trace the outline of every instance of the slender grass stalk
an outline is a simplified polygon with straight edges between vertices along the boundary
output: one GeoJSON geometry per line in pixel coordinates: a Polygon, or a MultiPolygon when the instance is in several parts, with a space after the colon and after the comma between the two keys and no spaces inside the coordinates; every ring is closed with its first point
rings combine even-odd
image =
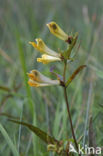
{"type": "Polygon", "coordinates": [[[20,60],[23,73],[25,86],[28,100],[28,104],[31,112],[33,117],[34,112],[34,105],[31,99],[32,99],[32,97],[29,85],[27,83],[28,80],[27,75],[27,71],[26,66],[24,53],[23,49],[22,44],[19,37],[18,38],[18,48],[20,60]]]}
{"type": "MultiPolygon", "coordinates": [[[[17,33],[18,48],[20,59],[21,64],[24,77],[25,86],[27,95],[28,103],[30,112],[31,112],[33,120],[33,124],[37,125],[36,124],[36,114],[34,102],[32,100],[32,96],[30,88],[28,84],[27,83],[28,79],[27,76],[27,72],[25,58],[24,54],[23,47],[22,43],[20,39],[20,37],[17,33]]],[[[37,155],[37,149],[36,136],[33,135],[33,147],[34,145],[33,149],[36,149],[32,151],[34,151],[34,155],[37,155]]]]}
{"type": "MultiPolygon", "coordinates": [[[[20,124],[19,129],[18,142],[18,152],[20,148],[21,138],[21,133],[22,127],[21,129],[22,125],[21,126],[20,124]]],[[[20,118],[20,121],[22,121],[23,109],[23,104],[22,106],[20,118]]]]}
{"type": "Polygon", "coordinates": [[[0,130],[5,139],[9,146],[14,156],[19,156],[19,154],[15,146],[10,138],[7,133],[3,126],[0,124],[0,130]]]}
{"type": "Polygon", "coordinates": [[[93,88],[92,83],[90,83],[89,88],[88,98],[87,103],[87,107],[85,120],[84,131],[83,145],[83,148],[85,146],[86,138],[87,134],[86,136],[88,123],[89,115],[90,105],[92,93],[92,86],[93,88]]]}

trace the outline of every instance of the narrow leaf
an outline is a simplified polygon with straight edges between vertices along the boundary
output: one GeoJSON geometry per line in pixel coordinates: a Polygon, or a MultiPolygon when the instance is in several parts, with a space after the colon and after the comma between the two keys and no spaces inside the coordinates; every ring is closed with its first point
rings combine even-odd
{"type": "Polygon", "coordinates": [[[5,92],[10,92],[10,88],[9,88],[5,86],[0,86],[0,90],[7,91],[5,92]]]}
{"type": "Polygon", "coordinates": [[[0,116],[4,116],[10,118],[12,118],[16,120],[20,120],[20,117],[15,117],[7,113],[2,112],[1,111],[0,116]]]}
{"type": "Polygon", "coordinates": [[[49,136],[47,133],[36,127],[30,124],[23,122],[15,120],[10,119],[8,120],[17,124],[20,124],[27,127],[28,128],[34,133],[42,140],[46,143],[49,144],[56,144],[60,142],[58,141],[53,137],[49,136]]]}
{"type": "Polygon", "coordinates": [[[3,126],[0,124],[0,131],[2,135],[3,135],[11,150],[14,156],[19,156],[19,154],[15,146],[7,133],[3,126]]]}
{"type": "Polygon", "coordinates": [[[92,116],[90,117],[89,126],[89,147],[93,147],[96,148],[96,144],[95,133],[93,127],[93,123],[92,116]]]}
{"type": "Polygon", "coordinates": [[[69,85],[79,72],[83,69],[85,69],[83,68],[87,66],[85,65],[81,65],[83,66],[79,66],[74,72],[71,76],[67,81],[66,83],[66,87],[69,85]]]}

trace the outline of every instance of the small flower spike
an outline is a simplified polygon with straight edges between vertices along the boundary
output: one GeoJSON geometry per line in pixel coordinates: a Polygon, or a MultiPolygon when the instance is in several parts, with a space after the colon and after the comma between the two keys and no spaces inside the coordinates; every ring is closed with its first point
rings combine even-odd
{"type": "Polygon", "coordinates": [[[47,24],[48,27],[51,33],[62,40],[67,41],[69,36],[54,22],[51,22],[47,24]]]}
{"type": "Polygon", "coordinates": [[[28,83],[31,87],[40,87],[49,86],[56,85],[60,85],[60,81],[58,80],[53,80],[45,76],[38,71],[37,70],[33,70],[29,73],[28,74],[29,78],[28,83]]]}
{"type": "Polygon", "coordinates": [[[29,42],[29,44],[31,44],[34,48],[43,53],[46,54],[57,57],[58,55],[58,57],[61,55],[56,52],[52,50],[46,46],[42,39],[38,38],[36,40],[37,43],[33,42],[29,42]]]}
{"type": "Polygon", "coordinates": [[[37,58],[37,62],[42,62],[43,64],[47,64],[51,62],[60,61],[61,61],[61,58],[48,55],[44,54],[44,56],[43,54],[41,58],[37,58]]]}

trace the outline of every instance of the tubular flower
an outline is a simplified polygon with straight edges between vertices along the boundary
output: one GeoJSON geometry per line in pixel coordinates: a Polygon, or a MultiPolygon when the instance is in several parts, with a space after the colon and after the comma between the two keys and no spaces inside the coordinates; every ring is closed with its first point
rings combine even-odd
{"type": "Polygon", "coordinates": [[[29,42],[34,48],[41,52],[52,56],[58,57],[61,55],[56,52],[52,50],[46,46],[42,39],[38,38],[36,40],[37,43],[33,42],[29,42]]]}
{"type": "Polygon", "coordinates": [[[52,85],[60,85],[60,81],[58,80],[53,80],[45,76],[38,71],[37,70],[33,70],[29,73],[28,74],[29,78],[28,83],[30,86],[35,87],[51,86],[52,85]]]}
{"type": "Polygon", "coordinates": [[[41,58],[37,58],[37,62],[42,62],[43,64],[47,64],[51,62],[60,61],[61,61],[61,58],[48,55],[44,54],[44,56],[43,54],[41,58]]]}
{"type": "Polygon", "coordinates": [[[51,33],[62,40],[67,41],[69,36],[54,22],[51,22],[47,24],[48,27],[51,33]]]}

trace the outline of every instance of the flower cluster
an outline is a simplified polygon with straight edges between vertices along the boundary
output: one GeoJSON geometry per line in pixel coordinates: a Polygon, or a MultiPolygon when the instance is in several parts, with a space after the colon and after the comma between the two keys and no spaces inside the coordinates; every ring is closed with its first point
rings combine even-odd
{"type": "MultiPolygon", "coordinates": [[[[35,42],[29,42],[34,48],[42,53],[42,54],[41,58],[37,58],[37,62],[43,62],[41,63],[46,64],[51,62],[60,61],[64,61],[64,62],[68,60],[70,60],[73,58],[70,58],[70,54],[73,46],[75,45],[77,38],[78,35],[77,34],[73,36],[70,36],[65,33],[55,22],[51,22],[47,24],[47,26],[52,34],[59,38],[60,39],[68,43],[69,45],[69,46],[66,51],[62,52],[64,53],[59,53],[51,49],[47,46],[46,45],[41,38],[39,38],[35,39],[35,42]]],[[[38,87],[54,85],[61,85],[62,83],[60,79],[54,80],[51,79],[45,76],[38,71],[36,70],[32,70],[29,74],[28,72],[29,79],[28,84],[33,87],[38,87]]]]}

